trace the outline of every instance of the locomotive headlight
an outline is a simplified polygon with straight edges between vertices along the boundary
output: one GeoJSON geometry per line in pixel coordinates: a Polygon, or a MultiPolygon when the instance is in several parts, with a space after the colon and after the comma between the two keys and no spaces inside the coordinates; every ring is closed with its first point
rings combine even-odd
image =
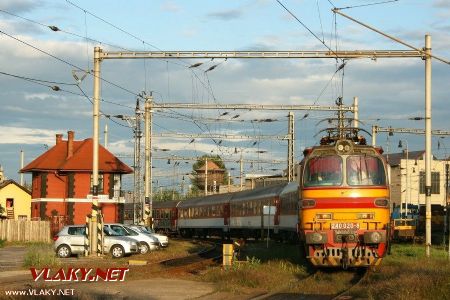
{"type": "Polygon", "coordinates": [[[357,215],[357,219],[374,219],[374,213],[358,213],[357,215]]]}
{"type": "Polygon", "coordinates": [[[327,236],[325,233],[313,232],[309,232],[311,233],[306,233],[306,244],[323,244],[327,243],[327,236]]]}
{"type": "Polygon", "coordinates": [[[332,220],[332,213],[317,213],[316,216],[316,220],[332,220]]]}
{"type": "Polygon", "coordinates": [[[316,201],[312,199],[303,199],[301,202],[301,207],[304,208],[311,208],[315,206],[316,205],[316,201]]]}
{"type": "Polygon", "coordinates": [[[375,199],[374,202],[375,206],[380,207],[388,207],[389,205],[389,200],[384,198],[377,198],[379,199],[375,199]]]}
{"type": "Polygon", "coordinates": [[[364,235],[364,242],[368,244],[376,244],[386,242],[386,236],[385,232],[381,231],[373,231],[369,232],[365,232],[364,235]]]}

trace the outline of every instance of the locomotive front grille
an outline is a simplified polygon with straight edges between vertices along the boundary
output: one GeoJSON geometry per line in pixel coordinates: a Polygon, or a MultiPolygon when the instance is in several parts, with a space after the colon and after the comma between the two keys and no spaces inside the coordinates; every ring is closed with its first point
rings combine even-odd
{"type": "MultiPolygon", "coordinates": [[[[375,266],[381,263],[382,258],[378,257],[375,249],[357,247],[353,248],[349,247],[348,252],[344,255],[348,255],[348,266],[352,267],[369,266],[375,266]]],[[[315,249],[313,255],[308,257],[312,264],[316,266],[327,267],[337,267],[341,265],[344,253],[341,248],[333,247],[328,247],[325,249],[315,249]]]]}

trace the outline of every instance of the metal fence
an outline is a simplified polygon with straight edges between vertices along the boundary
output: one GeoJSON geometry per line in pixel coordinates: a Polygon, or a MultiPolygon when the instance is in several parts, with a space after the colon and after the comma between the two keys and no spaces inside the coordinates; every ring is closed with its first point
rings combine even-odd
{"type": "Polygon", "coordinates": [[[0,240],[13,241],[36,242],[51,242],[50,229],[50,221],[41,221],[19,220],[0,220],[0,240]]]}

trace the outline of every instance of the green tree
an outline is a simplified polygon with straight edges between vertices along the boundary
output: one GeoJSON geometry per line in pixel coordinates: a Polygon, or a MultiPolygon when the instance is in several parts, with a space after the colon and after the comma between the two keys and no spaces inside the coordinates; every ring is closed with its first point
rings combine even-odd
{"type": "Polygon", "coordinates": [[[180,193],[177,191],[170,189],[164,189],[166,190],[162,190],[157,193],[153,194],[153,201],[164,201],[179,200],[182,198],[180,193]]]}
{"type": "MultiPolygon", "coordinates": [[[[0,205],[0,220],[2,219],[6,219],[7,217],[5,214],[4,216],[5,208],[0,205]]],[[[1,243],[1,239],[0,241],[1,243]]]]}
{"type": "Polygon", "coordinates": [[[228,184],[228,172],[224,163],[222,159],[219,155],[212,155],[206,154],[197,159],[199,160],[197,160],[193,165],[192,170],[193,168],[191,182],[193,186],[192,187],[190,192],[192,195],[196,195],[200,194],[200,186],[202,186],[202,182],[203,182],[202,178],[198,176],[196,170],[202,168],[205,164],[205,160],[211,161],[215,163],[219,168],[224,170],[224,174],[222,182],[217,183],[220,184],[228,184]]]}

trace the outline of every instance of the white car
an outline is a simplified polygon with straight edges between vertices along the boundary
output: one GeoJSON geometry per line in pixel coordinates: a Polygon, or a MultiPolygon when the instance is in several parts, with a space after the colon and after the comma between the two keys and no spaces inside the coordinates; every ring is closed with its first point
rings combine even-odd
{"type": "MultiPolygon", "coordinates": [[[[83,225],[71,225],[63,227],[59,233],[53,238],[54,242],[54,249],[58,257],[63,258],[69,257],[73,254],[83,254],[86,246],[86,227],[83,225]]],[[[104,252],[111,254],[113,258],[118,258],[122,257],[126,254],[131,254],[138,253],[139,247],[136,241],[128,237],[119,235],[108,228],[104,228],[104,252]]]]}
{"type": "Polygon", "coordinates": [[[137,241],[139,245],[140,254],[144,254],[150,251],[156,250],[159,245],[159,240],[155,237],[149,236],[141,232],[132,229],[126,225],[114,223],[104,224],[107,227],[121,235],[124,235],[137,241]]]}
{"type": "Polygon", "coordinates": [[[168,236],[160,234],[154,232],[154,230],[150,229],[149,228],[142,225],[129,225],[129,227],[135,230],[153,237],[157,238],[161,247],[167,247],[169,242],[168,236]]]}

